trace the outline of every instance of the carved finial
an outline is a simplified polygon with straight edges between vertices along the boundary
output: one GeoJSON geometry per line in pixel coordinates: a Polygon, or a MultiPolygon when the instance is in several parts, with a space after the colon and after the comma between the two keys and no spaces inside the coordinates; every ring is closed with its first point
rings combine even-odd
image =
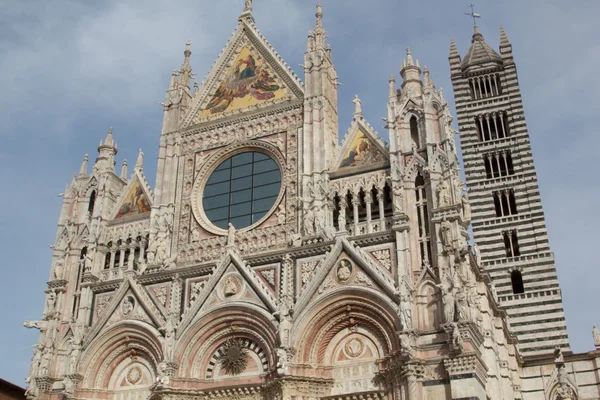
{"type": "Polygon", "coordinates": [[[353,100],[353,102],[355,106],[354,115],[361,115],[362,113],[362,108],[361,101],[358,96],[359,95],[355,95],[355,97],[353,100]]]}
{"type": "Polygon", "coordinates": [[[600,350],[600,330],[595,326],[593,326],[592,333],[593,333],[594,345],[596,349],[596,350],[600,350]]]}
{"type": "Polygon", "coordinates": [[[323,18],[322,6],[319,2],[316,7],[317,26],[322,26],[322,16],[323,18]]]}
{"type": "Polygon", "coordinates": [[[84,158],[81,165],[79,172],[78,177],[83,177],[87,176],[87,167],[89,158],[88,154],[85,154],[84,158]]]}
{"type": "Polygon", "coordinates": [[[184,53],[185,58],[179,73],[179,81],[180,85],[184,87],[189,88],[189,81],[192,74],[192,70],[190,62],[191,48],[191,41],[187,40],[184,53]]]}
{"type": "Polygon", "coordinates": [[[405,66],[413,66],[413,59],[412,57],[410,48],[406,48],[406,59],[405,66]]]}
{"type": "Polygon", "coordinates": [[[323,19],[322,21],[323,16],[322,7],[320,3],[317,4],[316,19],[316,26],[314,31],[315,35],[316,43],[317,47],[321,48],[325,48],[325,30],[323,24],[323,19]]]}
{"type": "Polygon", "coordinates": [[[459,56],[454,39],[455,38],[451,38],[450,49],[450,58],[455,57],[459,57],[459,56]]]}
{"type": "Polygon", "coordinates": [[[500,46],[499,46],[501,54],[510,54],[512,51],[512,47],[504,30],[503,27],[500,27],[500,46]]]}
{"type": "Polygon", "coordinates": [[[173,70],[169,87],[169,89],[174,89],[176,86],[178,72],[177,70],[173,70]]]}
{"type": "Polygon", "coordinates": [[[252,22],[254,21],[254,18],[252,12],[252,0],[245,0],[245,6],[239,18],[240,21],[245,20],[252,22]]]}
{"type": "Polygon", "coordinates": [[[144,154],[140,148],[139,151],[136,163],[134,168],[136,169],[134,170],[142,170],[143,168],[143,158],[144,154]]]}
{"type": "Polygon", "coordinates": [[[431,87],[433,86],[433,82],[430,77],[430,72],[427,66],[425,64],[423,71],[423,79],[425,87],[431,87]]]}
{"type": "Polygon", "coordinates": [[[395,79],[394,75],[390,75],[389,82],[389,96],[390,98],[394,98],[396,96],[395,79]]]}
{"type": "Polygon", "coordinates": [[[109,130],[106,137],[104,141],[104,145],[108,146],[112,146],[114,142],[113,139],[113,128],[109,126],[109,130]]]}
{"type": "Polygon", "coordinates": [[[128,160],[124,159],[122,165],[122,167],[120,177],[123,181],[125,181],[127,180],[128,170],[127,166],[128,167],[127,161],[128,160]]]}
{"type": "Polygon", "coordinates": [[[189,58],[191,54],[191,42],[189,39],[186,43],[184,54],[185,58],[189,58]]]}

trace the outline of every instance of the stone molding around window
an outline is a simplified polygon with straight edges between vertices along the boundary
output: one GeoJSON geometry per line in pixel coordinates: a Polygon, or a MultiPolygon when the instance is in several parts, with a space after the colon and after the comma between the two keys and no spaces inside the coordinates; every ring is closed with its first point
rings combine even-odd
{"type": "Polygon", "coordinates": [[[284,195],[287,184],[285,171],[286,161],[278,148],[265,141],[251,140],[249,141],[242,141],[220,149],[207,160],[196,178],[193,186],[191,200],[191,206],[194,217],[201,227],[207,231],[214,234],[223,236],[227,235],[227,230],[219,228],[213,224],[205,214],[202,204],[203,194],[204,188],[208,180],[216,168],[224,161],[229,158],[241,153],[254,151],[263,153],[273,159],[279,166],[281,173],[281,188],[278,196],[270,210],[260,220],[249,226],[236,230],[239,232],[245,232],[253,229],[259,226],[267,220],[274,212],[278,207],[281,202],[284,195]]]}

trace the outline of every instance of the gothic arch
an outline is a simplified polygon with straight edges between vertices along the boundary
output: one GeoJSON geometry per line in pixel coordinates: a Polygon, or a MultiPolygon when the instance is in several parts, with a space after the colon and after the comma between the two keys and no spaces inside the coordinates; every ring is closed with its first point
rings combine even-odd
{"type": "Polygon", "coordinates": [[[432,169],[433,170],[441,173],[450,167],[450,164],[447,155],[442,152],[438,147],[433,155],[433,156],[430,164],[432,169]]]}
{"type": "Polygon", "coordinates": [[[410,188],[414,186],[414,182],[418,174],[421,173],[423,176],[423,178],[426,178],[423,171],[426,165],[417,155],[417,157],[413,156],[408,165],[404,177],[404,181],[409,183],[409,185],[405,187],[410,188]]]}
{"type": "Polygon", "coordinates": [[[156,367],[162,358],[162,346],[159,339],[160,333],[154,328],[144,323],[136,321],[128,321],[119,323],[103,332],[85,349],[78,369],[84,378],[80,388],[85,389],[108,389],[111,382],[118,366],[124,366],[124,360],[140,360],[151,369],[151,374],[156,375],[156,367]]]}
{"type": "Polygon", "coordinates": [[[416,314],[417,315],[416,324],[419,330],[424,331],[436,330],[442,324],[441,313],[441,307],[438,296],[437,283],[429,278],[425,278],[418,286],[416,292],[416,303],[417,307],[416,314]]]}
{"type": "Polygon", "coordinates": [[[417,118],[417,123],[421,124],[425,117],[425,115],[423,111],[415,107],[414,104],[410,104],[408,107],[403,110],[401,115],[401,119],[403,119],[404,123],[409,123],[410,120],[413,116],[417,118]]]}
{"type": "Polygon", "coordinates": [[[325,354],[333,338],[344,329],[353,329],[358,326],[367,330],[373,339],[378,344],[380,356],[383,357],[395,351],[399,348],[396,332],[399,328],[400,322],[389,299],[377,292],[354,287],[334,291],[302,312],[294,323],[292,342],[297,350],[294,363],[324,364],[325,360],[325,354]]]}
{"type": "Polygon", "coordinates": [[[272,317],[259,307],[247,304],[229,304],[214,309],[205,314],[181,334],[175,350],[175,360],[180,366],[178,372],[179,377],[203,379],[215,352],[229,339],[237,338],[255,343],[261,350],[265,357],[270,370],[275,366],[275,352],[277,336],[277,330],[272,321],[272,317]]]}
{"type": "Polygon", "coordinates": [[[549,395],[547,400],[557,400],[566,399],[577,400],[579,399],[577,387],[570,382],[568,382],[561,384],[556,382],[549,395]],[[570,397],[566,396],[570,394],[570,397]]]}

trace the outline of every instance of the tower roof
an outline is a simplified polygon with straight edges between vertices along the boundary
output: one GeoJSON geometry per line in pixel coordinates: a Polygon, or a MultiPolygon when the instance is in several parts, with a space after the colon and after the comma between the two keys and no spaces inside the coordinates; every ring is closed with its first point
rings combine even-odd
{"type": "Polygon", "coordinates": [[[462,61],[461,68],[465,70],[473,66],[490,63],[502,64],[502,59],[485,41],[482,34],[479,31],[477,26],[475,26],[475,31],[472,38],[472,44],[462,61]]]}

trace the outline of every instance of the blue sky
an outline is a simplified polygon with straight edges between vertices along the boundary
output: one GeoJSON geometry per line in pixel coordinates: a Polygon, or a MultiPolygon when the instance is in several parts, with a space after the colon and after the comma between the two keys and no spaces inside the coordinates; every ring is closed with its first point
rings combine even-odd
{"type": "MultiPolygon", "coordinates": [[[[99,142],[112,125],[119,148],[117,166],[126,157],[132,167],[139,147],[145,151],[145,173],[153,185],[161,124],[161,106],[172,70],[181,66],[185,41],[192,40],[192,67],[201,82],[236,25],[244,0],[163,0],[83,2],[68,0],[44,2],[2,0],[0,20],[0,111],[2,119],[0,158],[0,244],[3,256],[0,272],[0,377],[23,385],[38,332],[23,328],[23,320],[41,318],[52,253],[48,246],[54,242],[61,199],[57,196],[77,171],[86,152],[93,162],[99,142]]],[[[597,164],[600,141],[597,131],[600,51],[596,18],[600,13],[600,3],[595,0],[571,2],[555,0],[506,0],[499,2],[486,0],[477,4],[481,32],[492,46],[497,49],[501,24],[513,44],[552,249],[556,256],[571,343],[575,352],[592,351],[591,326],[600,323],[596,305],[600,269],[594,252],[600,221],[596,208],[600,193],[597,164]]],[[[422,65],[427,65],[437,86],[444,88],[447,100],[453,104],[447,57],[451,36],[463,56],[471,43],[472,23],[467,15],[469,1],[324,0],[324,19],[339,77],[340,137],[350,124],[355,93],[360,96],[366,118],[385,137],[381,117],[385,117],[389,74],[397,75],[407,46],[422,65]]],[[[254,0],[254,12],[259,29],[300,77],[307,32],[314,24],[314,2],[303,0],[254,0]]]]}

